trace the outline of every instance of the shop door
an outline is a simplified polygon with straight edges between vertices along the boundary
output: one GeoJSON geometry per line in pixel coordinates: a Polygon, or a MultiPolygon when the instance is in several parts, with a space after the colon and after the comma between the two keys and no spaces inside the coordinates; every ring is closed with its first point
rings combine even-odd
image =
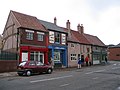
{"type": "Polygon", "coordinates": [[[44,53],[40,53],[39,57],[39,61],[43,63],[44,63],[44,53]]]}
{"type": "Polygon", "coordinates": [[[54,61],[60,61],[60,52],[56,50],[54,53],[54,61]]]}
{"type": "Polygon", "coordinates": [[[22,61],[28,61],[28,52],[22,52],[22,61]]]}

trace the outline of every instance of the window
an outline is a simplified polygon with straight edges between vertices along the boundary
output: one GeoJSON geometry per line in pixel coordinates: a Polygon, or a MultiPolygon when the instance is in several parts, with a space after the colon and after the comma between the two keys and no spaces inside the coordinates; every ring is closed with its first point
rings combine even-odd
{"type": "Polygon", "coordinates": [[[60,44],[60,33],[56,32],[55,35],[55,43],[60,44]]]}
{"type": "Polygon", "coordinates": [[[30,55],[30,60],[33,61],[39,61],[43,63],[44,63],[44,53],[35,51],[33,52],[31,52],[30,55]]]}
{"type": "Polygon", "coordinates": [[[77,60],[77,55],[75,54],[71,54],[71,60],[77,60]]]}
{"type": "Polygon", "coordinates": [[[43,35],[41,34],[36,35],[38,36],[38,41],[43,41],[43,35]]]}
{"type": "Polygon", "coordinates": [[[87,50],[88,54],[90,51],[90,49],[88,47],[87,50]]]}
{"type": "Polygon", "coordinates": [[[66,35],[65,34],[61,34],[61,40],[62,38],[61,42],[62,44],[66,44],[66,35]]]}
{"type": "Polygon", "coordinates": [[[72,42],[71,47],[75,47],[75,46],[72,42]]]}
{"type": "Polygon", "coordinates": [[[60,52],[56,50],[54,52],[54,61],[60,61],[60,52]]]}
{"type": "Polygon", "coordinates": [[[27,32],[26,37],[26,39],[31,40],[33,40],[33,33],[29,32],[27,32]]]}
{"type": "Polygon", "coordinates": [[[54,32],[53,31],[49,31],[49,41],[50,43],[54,43],[54,32]]]}
{"type": "Polygon", "coordinates": [[[44,33],[42,32],[37,32],[37,37],[38,41],[43,41],[44,35],[44,33]]]}

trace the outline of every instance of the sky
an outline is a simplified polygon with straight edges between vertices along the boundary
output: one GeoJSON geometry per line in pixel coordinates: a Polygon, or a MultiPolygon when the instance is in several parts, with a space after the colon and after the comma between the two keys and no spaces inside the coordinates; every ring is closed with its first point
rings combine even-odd
{"type": "Polygon", "coordinates": [[[91,35],[97,36],[103,43],[107,45],[112,44],[116,45],[120,43],[120,38],[119,40],[120,34],[120,0],[1,0],[0,3],[0,12],[1,10],[0,17],[0,34],[2,34],[10,11],[11,10],[34,16],[36,16],[38,19],[47,21],[52,22],[53,22],[55,16],[57,19],[57,25],[62,27],[66,27],[66,23],[68,19],[69,20],[71,24],[71,29],[73,30],[77,30],[77,25],[79,24],[83,24],[84,28],[84,32],[91,35]]]}

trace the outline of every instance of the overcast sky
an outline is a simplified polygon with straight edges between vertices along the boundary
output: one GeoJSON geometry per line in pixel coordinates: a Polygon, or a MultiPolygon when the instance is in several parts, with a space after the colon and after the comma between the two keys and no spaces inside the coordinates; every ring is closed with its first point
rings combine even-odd
{"type": "Polygon", "coordinates": [[[51,22],[53,22],[53,18],[56,17],[57,19],[57,25],[64,27],[66,27],[66,21],[69,19],[71,23],[71,29],[76,30],[77,30],[77,27],[78,23],[83,24],[84,28],[84,32],[91,35],[98,36],[106,45],[111,44],[115,44],[115,45],[120,43],[120,0],[1,0],[0,3],[0,12],[1,10],[0,17],[0,34],[2,34],[4,28],[10,11],[11,10],[34,16],[35,16],[39,19],[51,22]]]}

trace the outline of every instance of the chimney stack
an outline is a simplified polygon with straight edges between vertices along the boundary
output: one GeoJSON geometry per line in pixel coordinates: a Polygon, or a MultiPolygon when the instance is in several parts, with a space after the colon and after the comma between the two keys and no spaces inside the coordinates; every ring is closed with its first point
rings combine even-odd
{"type": "Polygon", "coordinates": [[[82,23],[81,26],[81,34],[84,34],[84,28],[82,23]]]}
{"type": "Polygon", "coordinates": [[[81,32],[81,28],[80,24],[78,24],[77,29],[80,34],[81,32]]]}
{"type": "Polygon", "coordinates": [[[68,29],[70,29],[70,24],[69,20],[67,20],[66,27],[68,29]]]}
{"type": "Polygon", "coordinates": [[[82,23],[80,27],[80,24],[78,24],[77,29],[80,34],[83,34],[84,32],[84,28],[82,23]]]}
{"type": "Polygon", "coordinates": [[[68,30],[68,36],[71,37],[71,34],[70,23],[68,19],[66,23],[66,27],[68,30]]]}
{"type": "Polygon", "coordinates": [[[54,24],[57,25],[57,20],[55,16],[54,20],[54,24]]]}

